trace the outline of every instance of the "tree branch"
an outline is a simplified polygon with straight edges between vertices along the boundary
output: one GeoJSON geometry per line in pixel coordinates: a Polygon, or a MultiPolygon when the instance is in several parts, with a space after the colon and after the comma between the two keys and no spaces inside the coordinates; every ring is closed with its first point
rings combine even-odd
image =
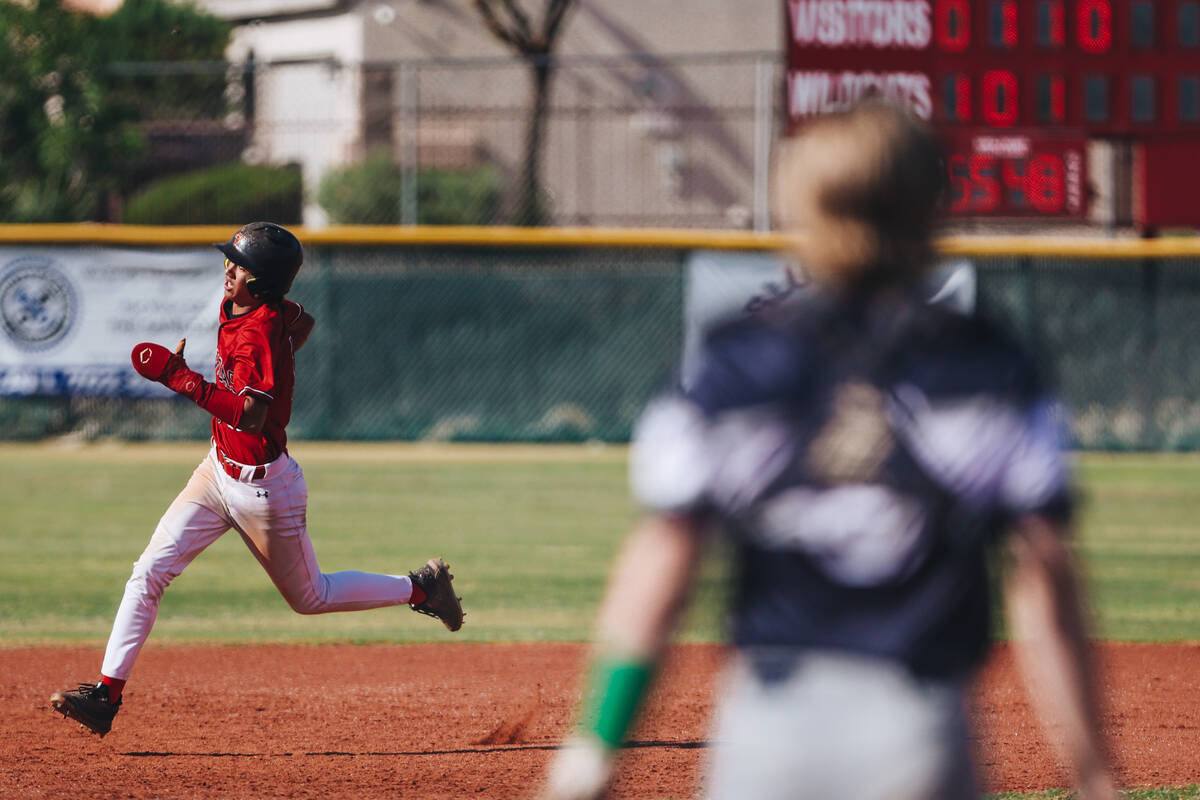
{"type": "Polygon", "coordinates": [[[519,37],[519,33],[508,29],[496,15],[490,0],[474,0],[474,4],[488,30],[498,39],[519,53],[524,52],[526,45],[519,37]]]}
{"type": "Polygon", "coordinates": [[[551,52],[567,13],[574,4],[574,0],[549,0],[539,33],[534,33],[529,17],[519,5],[519,0],[472,0],[487,29],[499,40],[523,56],[547,55],[551,52]]]}
{"type": "Polygon", "coordinates": [[[520,35],[523,41],[530,44],[534,43],[534,35],[527,16],[519,6],[515,0],[498,0],[508,13],[520,35]]]}
{"type": "Polygon", "coordinates": [[[553,48],[554,44],[567,13],[574,6],[574,0],[552,0],[547,10],[543,32],[543,39],[546,44],[546,51],[550,52],[553,48]]]}

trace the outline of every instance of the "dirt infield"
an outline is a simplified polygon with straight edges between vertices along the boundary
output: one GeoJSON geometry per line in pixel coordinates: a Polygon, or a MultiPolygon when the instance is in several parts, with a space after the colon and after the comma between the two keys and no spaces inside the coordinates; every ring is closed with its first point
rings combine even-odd
{"type": "MultiPolygon", "coordinates": [[[[142,656],[111,735],[100,741],[49,710],[50,692],[96,674],[100,654],[93,650],[53,648],[1,649],[2,685],[0,796],[28,798],[422,798],[520,798],[531,788],[567,729],[576,701],[585,648],[578,645],[488,645],[172,647],[150,645],[142,656]]],[[[1184,785],[1200,781],[1200,645],[1105,645],[1100,649],[1109,687],[1107,716],[1123,786],[1184,785]]],[[[617,781],[616,796],[630,798],[686,798],[698,796],[714,687],[720,676],[722,650],[698,645],[677,647],[617,781]]],[[[1001,647],[990,661],[974,696],[983,776],[988,791],[1045,789],[1070,783],[1044,744],[1023,693],[1013,678],[1009,653],[1001,647]]]]}

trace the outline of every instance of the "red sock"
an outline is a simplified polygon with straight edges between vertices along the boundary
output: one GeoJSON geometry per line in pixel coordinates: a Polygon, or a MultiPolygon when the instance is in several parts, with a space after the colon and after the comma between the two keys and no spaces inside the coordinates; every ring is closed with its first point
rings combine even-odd
{"type": "Polygon", "coordinates": [[[117,679],[102,675],[100,681],[108,687],[109,701],[115,703],[120,697],[127,680],[117,679]]]}
{"type": "Polygon", "coordinates": [[[413,584],[411,597],[408,603],[413,606],[419,605],[427,599],[427,595],[420,587],[415,584],[413,584]]]}

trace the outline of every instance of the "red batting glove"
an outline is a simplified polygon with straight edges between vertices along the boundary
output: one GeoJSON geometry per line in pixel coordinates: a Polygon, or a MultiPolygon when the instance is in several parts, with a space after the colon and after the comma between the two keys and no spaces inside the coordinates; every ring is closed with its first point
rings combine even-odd
{"type": "Polygon", "coordinates": [[[185,341],[181,341],[174,354],[162,345],[145,342],[137,344],[130,353],[133,366],[138,373],[149,380],[161,383],[176,392],[188,398],[218,418],[236,428],[244,410],[244,398],[208,382],[197,372],[188,367],[182,355],[185,341]]]}
{"type": "Polygon", "coordinates": [[[147,379],[158,382],[198,403],[202,400],[205,382],[200,374],[189,368],[181,354],[183,342],[175,353],[158,344],[143,342],[135,346],[131,354],[131,360],[136,371],[147,379]]]}

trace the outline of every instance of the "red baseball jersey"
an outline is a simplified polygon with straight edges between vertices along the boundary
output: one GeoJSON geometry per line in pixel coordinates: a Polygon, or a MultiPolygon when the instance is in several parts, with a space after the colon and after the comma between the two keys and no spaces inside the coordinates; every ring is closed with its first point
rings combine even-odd
{"type": "Polygon", "coordinates": [[[212,424],[212,435],[220,453],[233,461],[249,465],[266,464],[278,457],[287,448],[286,426],[290,419],[294,386],[294,350],[288,325],[300,318],[302,306],[284,299],[277,303],[265,303],[242,315],[232,317],[230,302],[222,302],[218,333],[215,378],[220,387],[239,395],[252,394],[268,401],[269,409],[261,436],[241,431],[214,417],[212,424]]]}

